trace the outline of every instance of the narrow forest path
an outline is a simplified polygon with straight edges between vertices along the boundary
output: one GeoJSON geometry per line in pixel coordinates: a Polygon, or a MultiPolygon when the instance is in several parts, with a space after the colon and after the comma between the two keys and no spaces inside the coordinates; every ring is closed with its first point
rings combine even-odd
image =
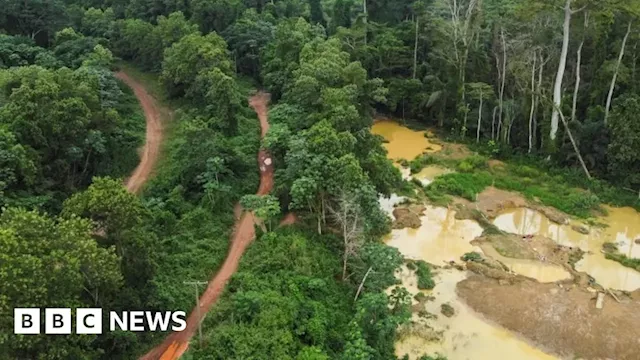
{"type": "MultiPolygon", "coordinates": [[[[171,360],[178,359],[187,350],[190,340],[196,332],[199,324],[221,295],[227,282],[236,271],[241,257],[255,237],[254,219],[252,213],[244,211],[236,221],[234,232],[231,239],[231,244],[228,255],[220,269],[209,282],[207,288],[201,296],[199,302],[200,309],[194,308],[188,317],[186,329],[180,332],[175,332],[166,337],[164,341],[144,355],[140,360],[171,360]]],[[[272,189],[274,172],[272,160],[269,155],[263,148],[258,151],[258,159],[260,171],[260,184],[257,195],[267,195],[272,189]]],[[[257,114],[260,121],[262,138],[264,137],[269,127],[267,116],[267,107],[269,100],[269,94],[260,92],[249,99],[249,103],[257,114]]]]}
{"type": "Polygon", "coordinates": [[[140,162],[131,175],[126,181],[125,185],[128,191],[134,193],[138,193],[149,178],[157,162],[160,152],[160,148],[163,136],[163,128],[158,104],[154,98],[148,93],[144,86],[131,77],[123,71],[116,72],[116,77],[121,80],[134,91],[136,97],[140,103],[144,112],[146,121],[146,134],[140,162]]]}

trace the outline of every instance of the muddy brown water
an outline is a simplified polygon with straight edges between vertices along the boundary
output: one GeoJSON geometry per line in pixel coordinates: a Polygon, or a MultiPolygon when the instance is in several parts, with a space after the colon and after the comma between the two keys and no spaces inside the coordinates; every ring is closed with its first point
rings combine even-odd
{"type": "MultiPolygon", "coordinates": [[[[407,354],[411,360],[417,359],[424,354],[445,354],[449,360],[484,360],[507,359],[538,360],[550,360],[556,358],[530,345],[507,330],[492,324],[471,309],[459,299],[456,293],[456,284],[467,277],[467,273],[451,269],[446,270],[441,269],[435,277],[436,287],[430,291],[424,291],[425,294],[434,296],[436,300],[425,302],[425,310],[438,316],[436,320],[431,320],[427,323],[436,331],[444,331],[441,341],[425,341],[421,336],[411,335],[401,337],[396,344],[396,356],[401,357],[407,354]],[[446,317],[440,313],[441,306],[446,303],[456,311],[452,317],[446,317]]],[[[400,276],[405,287],[412,293],[417,292],[415,276],[408,275],[405,270],[400,276]]]]}
{"type": "MultiPolygon", "coordinates": [[[[514,334],[485,320],[482,316],[476,313],[459,300],[455,291],[456,284],[467,277],[466,272],[450,269],[438,269],[435,277],[436,287],[430,291],[424,291],[425,294],[434,296],[436,300],[425,303],[425,310],[438,315],[437,319],[428,320],[428,325],[439,331],[444,331],[442,341],[435,341],[414,335],[403,337],[396,344],[396,355],[400,356],[409,355],[410,359],[418,359],[421,355],[440,353],[452,360],[483,359],[525,359],[538,360],[554,358],[524,341],[514,334]],[[442,303],[448,303],[454,308],[455,313],[450,319],[439,313],[442,303]]],[[[449,261],[458,260],[464,253],[472,251],[483,252],[480,248],[470,244],[473,239],[481,235],[482,229],[476,221],[455,219],[455,211],[443,207],[426,206],[420,229],[405,229],[393,230],[387,240],[387,245],[396,247],[406,258],[423,260],[440,266],[449,261]]],[[[403,286],[413,294],[418,292],[415,276],[408,275],[405,270],[397,276],[402,280],[403,286]]],[[[530,266],[535,268],[535,263],[531,262],[530,266]]],[[[513,265],[520,261],[514,259],[513,265]]],[[[542,269],[538,273],[546,274],[542,269]]]]}
{"type": "Polygon", "coordinates": [[[531,234],[545,236],[552,239],[561,245],[578,247],[587,252],[582,260],[576,264],[576,269],[588,273],[601,285],[606,288],[631,291],[640,288],[640,273],[633,269],[623,266],[617,262],[606,259],[602,251],[602,245],[606,242],[612,242],[617,244],[621,252],[631,257],[640,257],[640,246],[633,241],[640,237],[640,213],[631,208],[619,208],[607,207],[608,215],[597,220],[609,226],[603,228],[591,226],[589,234],[582,234],[574,230],[570,225],[583,225],[577,223],[561,225],[552,222],[540,212],[526,208],[509,209],[503,212],[494,220],[494,224],[503,231],[524,235],[531,234]]]}
{"type": "Polygon", "coordinates": [[[514,273],[532,278],[542,283],[547,283],[570,279],[572,275],[565,269],[561,266],[555,264],[545,263],[539,261],[524,259],[516,259],[503,256],[496,251],[489,243],[481,246],[483,253],[491,258],[500,262],[509,268],[514,273]]]}
{"type": "Polygon", "coordinates": [[[419,180],[425,186],[431,183],[437,177],[446,174],[450,173],[453,171],[446,168],[436,165],[428,166],[424,168],[418,173],[413,175],[412,177],[419,180]]]}
{"type": "Polygon", "coordinates": [[[459,261],[461,256],[468,252],[476,251],[481,252],[480,248],[469,243],[482,234],[483,229],[477,222],[470,220],[455,220],[455,211],[445,208],[428,205],[421,219],[421,227],[416,229],[409,228],[393,230],[387,238],[387,245],[395,247],[407,258],[425,261],[435,265],[442,266],[444,262],[459,261]]]}
{"type": "MultiPolygon", "coordinates": [[[[438,315],[436,319],[427,320],[428,325],[437,331],[443,331],[442,339],[438,341],[415,335],[404,336],[396,342],[396,354],[401,357],[407,354],[410,359],[417,359],[422,355],[439,353],[447,356],[449,360],[488,359],[506,359],[547,360],[556,358],[534,347],[513,333],[489,322],[465,305],[456,294],[456,284],[467,277],[467,273],[453,269],[438,269],[434,278],[436,285],[434,289],[423,293],[434,296],[434,300],[424,304],[426,311],[438,315]],[[454,308],[455,314],[450,318],[440,314],[440,306],[446,302],[454,308]]],[[[423,260],[436,265],[440,265],[451,260],[458,261],[464,253],[472,251],[483,252],[480,248],[469,243],[476,237],[481,235],[482,229],[476,221],[455,219],[455,211],[441,207],[427,206],[421,220],[421,227],[417,229],[398,229],[389,234],[386,241],[387,245],[396,247],[406,258],[423,260]]],[[[411,130],[391,121],[378,121],[373,127],[372,131],[383,136],[388,142],[385,146],[389,152],[388,157],[393,160],[403,158],[411,160],[424,152],[440,151],[441,146],[431,144],[423,132],[411,130]]],[[[524,275],[548,280],[565,277],[564,273],[548,269],[534,262],[512,260],[507,266],[525,273],[524,275]]],[[[431,166],[412,176],[427,185],[437,176],[447,173],[447,169],[431,166]]],[[[416,280],[405,267],[398,275],[403,285],[413,294],[417,293],[416,280]]],[[[394,206],[404,199],[393,195],[390,199],[381,199],[381,205],[390,216],[394,206]]]]}
{"type": "Polygon", "coordinates": [[[431,143],[427,137],[427,131],[415,131],[401,125],[396,122],[389,120],[377,120],[372,127],[372,133],[383,136],[388,142],[383,145],[388,150],[388,158],[394,160],[404,159],[411,160],[425,152],[433,152],[438,151],[442,148],[440,145],[431,143]]]}

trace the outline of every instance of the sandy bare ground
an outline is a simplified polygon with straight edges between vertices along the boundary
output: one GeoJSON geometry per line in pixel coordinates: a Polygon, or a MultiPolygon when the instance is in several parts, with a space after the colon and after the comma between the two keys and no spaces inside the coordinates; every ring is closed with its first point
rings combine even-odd
{"type": "MultiPolygon", "coordinates": [[[[200,309],[198,318],[198,312],[194,307],[187,320],[187,326],[184,331],[172,333],[160,344],[141,357],[142,360],[171,360],[178,359],[187,350],[190,340],[196,332],[199,324],[207,313],[216,302],[222,293],[227,282],[236,271],[241,257],[255,237],[254,218],[251,213],[243,211],[236,222],[229,252],[222,266],[210,281],[199,301],[200,309]]],[[[257,194],[262,195],[268,194],[273,186],[273,163],[267,152],[262,148],[258,154],[258,158],[260,170],[260,184],[257,194]]],[[[250,98],[249,103],[255,110],[260,122],[263,137],[269,128],[267,117],[267,106],[270,95],[260,92],[250,98]]]]}
{"type": "Polygon", "coordinates": [[[116,72],[116,76],[131,88],[141,105],[145,115],[146,123],[146,135],[140,162],[131,175],[126,181],[125,185],[128,191],[138,194],[142,187],[150,177],[160,154],[160,148],[163,136],[163,130],[159,108],[156,101],[146,90],[143,85],[139,83],[124,72],[116,72]]]}
{"type": "Polygon", "coordinates": [[[606,296],[603,309],[595,309],[595,299],[596,295],[579,287],[568,286],[560,287],[556,284],[544,284],[529,280],[502,286],[499,281],[481,276],[473,276],[457,284],[457,293],[470,307],[508,329],[520,334],[551,352],[558,354],[564,358],[601,359],[638,359],[640,346],[640,300],[631,298],[623,297],[619,303],[610,296],[606,296]]]}

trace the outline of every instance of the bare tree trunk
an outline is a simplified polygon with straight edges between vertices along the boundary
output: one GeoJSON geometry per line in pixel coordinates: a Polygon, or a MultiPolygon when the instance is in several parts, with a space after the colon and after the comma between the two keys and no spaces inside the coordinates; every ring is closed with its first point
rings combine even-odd
{"type": "Polygon", "coordinates": [[[343,267],[342,278],[343,282],[347,277],[347,273],[346,275],[347,269],[348,253],[345,252],[343,256],[343,267]]]}
{"type": "Polygon", "coordinates": [[[367,2],[367,0],[363,0],[363,4],[364,20],[364,44],[366,47],[367,43],[367,40],[368,24],[367,2]]]}
{"type": "Polygon", "coordinates": [[[327,202],[327,208],[331,214],[336,224],[340,226],[342,233],[344,249],[343,258],[343,269],[342,280],[347,279],[347,268],[349,256],[356,255],[361,245],[362,236],[362,220],[360,216],[360,209],[353,194],[343,192],[337,200],[336,207],[333,206],[331,202],[327,202]]]}
{"type": "Polygon", "coordinates": [[[325,198],[324,193],[322,193],[321,198],[321,206],[322,220],[323,224],[326,224],[326,213],[325,198]]]}
{"type": "Polygon", "coordinates": [[[413,69],[413,73],[412,78],[414,79],[416,78],[417,68],[417,60],[418,40],[419,19],[418,15],[417,17],[416,15],[415,22],[415,37],[414,48],[413,69]]]}
{"type": "Polygon", "coordinates": [[[631,82],[632,84],[636,84],[636,72],[637,68],[638,56],[637,51],[638,41],[635,42],[634,47],[633,54],[632,69],[631,82]]]}
{"type": "Polygon", "coordinates": [[[537,52],[534,51],[534,55],[533,59],[531,79],[531,106],[529,118],[528,139],[528,153],[531,153],[533,144],[532,139],[533,121],[535,106],[535,76],[536,72],[535,71],[537,56],[537,52]]]}
{"type": "Polygon", "coordinates": [[[554,108],[556,109],[565,129],[566,132],[571,142],[575,152],[578,158],[582,168],[586,175],[588,179],[591,179],[591,176],[589,172],[579,151],[577,144],[574,139],[569,127],[562,113],[561,109],[559,109],[554,103],[554,108]]]}
{"type": "Polygon", "coordinates": [[[345,248],[343,259],[343,269],[342,280],[344,281],[346,278],[347,265],[349,254],[348,249],[347,251],[349,244],[349,239],[347,229],[347,211],[345,211],[344,217],[345,221],[342,221],[343,235],[344,248],[345,248]]]}
{"type": "MultiPolygon", "coordinates": [[[[533,141],[535,145],[537,142],[538,134],[537,136],[538,120],[537,122],[538,113],[540,110],[540,98],[542,95],[542,86],[544,67],[546,63],[541,49],[540,56],[540,65],[538,73],[538,78],[537,91],[535,103],[535,112],[533,128],[533,141]]],[[[544,117],[544,108],[542,111],[543,119],[544,117]]]]}
{"type": "Polygon", "coordinates": [[[608,117],[612,100],[614,90],[619,70],[624,54],[626,43],[630,34],[632,26],[632,22],[629,22],[626,34],[625,35],[621,47],[614,74],[611,83],[606,103],[605,111],[604,124],[607,125],[608,117]]]}
{"type": "Polygon", "coordinates": [[[581,79],[580,69],[581,67],[581,52],[584,44],[584,40],[582,40],[577,51],[576,75],[573,97],[572,106],[571,121],[575,121],[576,119],[577,105],[577,101],[581,79]]]}
{"type": "Polygon", "coordinates": [[[372,270],[372,267],[370,267],[365,274],[359,286],[354,299],[354,302],[356,302],[361,292],[365,282],[368,276],[372,270]]]}
{"type": "Polygon", "coordinates": [[[554,105],[551,119],[550,140],[554,141],[557,135],[559,110],[561,106],[562,88],[562,84],[565,70],[568,51],[570,31],[570,24],[572,12],[571,7],[571,0],[566,0],[564,10],[563,41],[561,53],[554,86],[553,103],[554,105]]]}
{"type": "Polygon", "coordinates": [[[480,87],[480,103],[478,113],[477,133],[477,141],[475,142],[479,143],[480,138],[481,124],[482,111],[483,103],[483,96],[482,87],[480,87]]]}
{"type": "MultiPolygon", "coordinates": [[[[467,127],[468,114],[469,110],[468,104],[464,103],[464,114],[463,125],[462,138],[464,138],[466,137],[467,127]]],[[[464,92],[463,95],[464,97],[464,92]]]]}
{"type": "Polygon", "coordinates": [[[495,125],[496,115],[498,108],[496,105],[493,110],[492,121],[492,134],[491,136],[492,140],[495,140],[495,125]]]}
{"type": "Polygon", "coordinates": [[[502,127],[503,113],[503,107],[504,91],[506,80],[506,60],[507,62],[506,53],[506,43],[504,33],[504,28],[501,28],[501,38],[503,50],[502,72],[501,77],[501,84],[499,98],[499,103],[498,126],[498,135],[500,132],[500,128],[502,127]]]}
{"type": "Polygon", "coordinates": [[[581,79],[581,53],[584,45],[589,18],[589,12],[585,12],[584,17],[585,17],[584,22],[584,33],[582,39],[577,51],[576,70],[576,77],[573,97],[572,108],[571,121],[575,121],[576,119],[577,105],[577,101],[581,79]]]}

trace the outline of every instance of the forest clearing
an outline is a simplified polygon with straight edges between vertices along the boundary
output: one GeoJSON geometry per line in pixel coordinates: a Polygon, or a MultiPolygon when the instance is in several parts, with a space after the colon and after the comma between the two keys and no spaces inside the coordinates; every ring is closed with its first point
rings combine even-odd
{"type": "Polygon", "coordinates": [[[639,0],[224,0],[6,0],[0,8],[0,359],[350,360],[638,359],[640,313],[640,33],[639,0]],[[112,314],[132,314],[172,315],[166,327],[147,318],[141,326],[111,326],[112,314]],[[50,309],[68,309],[76,323],[65,336],[49,335],[50,309]],[[82,308],[102,309],[101,331],[82,335],[82,308]],[[172,317],[185,314],[182,328],[172,317]]]}

